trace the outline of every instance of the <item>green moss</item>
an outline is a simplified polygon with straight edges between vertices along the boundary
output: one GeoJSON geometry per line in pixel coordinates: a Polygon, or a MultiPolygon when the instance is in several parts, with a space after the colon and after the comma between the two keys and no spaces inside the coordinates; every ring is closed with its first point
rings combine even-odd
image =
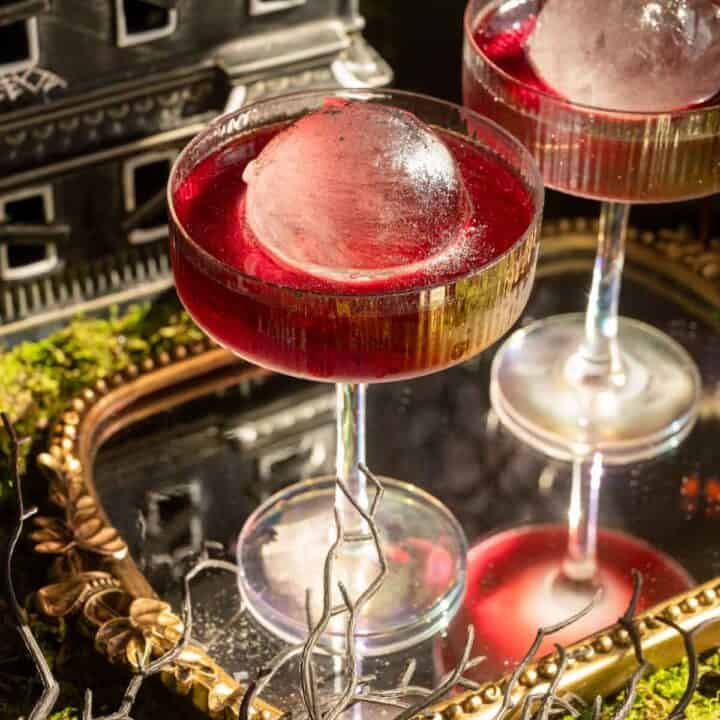
{"type": "Polygon", "coordinates": [[[66,708],[58,712],[54,713],[49,716],[48,720],[80,720],[80,711],[75,708],[66,708]]]}
{"type": "MultiPolygon", "coordinates": [[[[176,342],[189,343],[199,340],[204,336],[174,301],[133,307],[122,316],[114,313],[108,318],[78,318],[48,338],[35,342],[26,342],[0,354],[0,408],[8,413],[19,435],[36,438],[53,420],[75,394],[98,380],[109,376],[133,362],[139,361],[149,353],[154,353],[170,347],[176,342]]],[[[0,500],[7,495],[11,483],[6,469],[0,479],[0,500]]],[[[8,457],[8,439],[3,433],[0,437],[0,453],[8,457]]],[[[22,450],[26,455],[30,449],[27,444],[22,450]]]]}
{"type": "MultiPolygon", "coordinates": [[[[688,664],[686,659],[677,664],[658,671],[640,682],[636,701],[626,720],[665,720],[682,696],[686,688],[688,676],[688,664]]],[[[720,720],[720,694],[710,699],[696,692],[685,714],[686,720],[720,720]]],[[[701,678],[705,672],[720,670],[720,651],[703,658],[700,664],[699,673],[701,678]]],[[[606,702],[601,720],[609,720],[624,700],[624,693],[620,693],[606,702]]],[[[589,720],[591,713],[589,709],[579,720],[589,720]]],[[[568,715],[564,720],[572,720],[568,715]]]]}

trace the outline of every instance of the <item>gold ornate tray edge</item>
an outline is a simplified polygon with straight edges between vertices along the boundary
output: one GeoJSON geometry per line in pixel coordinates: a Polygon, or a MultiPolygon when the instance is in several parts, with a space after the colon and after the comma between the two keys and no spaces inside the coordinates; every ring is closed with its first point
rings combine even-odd
{"type": "MultiPolygon", "coordinates": [[[[94,457],[101,444],[115,432],[147,416],[199,396],[234,385],[254,382],[268,373],[242,362],[227,352],[202,342],[191,347],[176,345],[171,354],[165,351],[94,385],[75,397],[52,429],[49,450],[36,458],[49,483],[49,500],[62,509],[63,519],[44,517],[36,518],[36,530],[32,535],[36,552],[56,556],[51,570],[56,582],[37,591],[36,602],[41,613],[53,618],[74,616],[93,641],[96,649],[113,662],[121,662],[137,672],[138,658],[165,654],[179,639],[183,622],[156,595],[128,553],[127,545],[110,522],[95,492],[92,469],[94,457]]],[[[238,718],[243,688],[201,648],[191,643],[161,672],[161,679],[171,690],[190,697],[195,706],[212,717],[238,718]]],[[[259,699],[253,704],[263,720],[270,720],[284,713],[259,699]]]]}
{"type": "MultiPolygon", "coordinates": [[[[720,645],[720,622],[709,622],[720,619],[720,577],[708,582],[656,606],[636,618],[636,627],[641,637],[643,652],[655,668],[664,668],[679,662],[685,655],[682,637],[674,630],[658,621],[657,617],[668,618],[688,631],[707,623],[706,627],[696,637],[696,648],[700,652],[720,645]]],[[[573,692],[590,703],[597,694],[606,696],[620,689],[637,665],[631,637],[618,623],[567,648],[567,667],[560,680],[557,690],[558,695],[573,692]]],[[[437,715],[445,720],[457,720],[462,717],[470,717],[474,720],[490,720],[497,715],[502,703],[504,684],[507,678],[496,683],[490,682],[477,691],[467,692],[445,703],[437,709],[437,715]]],[[[520,678],[516,691],[512,694],[513,706],[518,708],[527,694],[544,694],[558,671],[558,657],[549,655],[527,668],[520,678]]]]}
{"type": "MultiPolygon", "coordinates": [[[[96,648],[113,660],[132,665],[138,648],[127,645],[133,639],[149,644],[149,651],[159,653],[171,646],[180,621],[157,596],[129,556],[126,543],[113,528],[96,495],[92,475],[94,457],[101,444],[115,432],[151,414],[221,388],[262,378],[267,373],[240,361],[227,352],[202,342],[189,346],[177,345],[92,386],[75,397],[52,429],[48,451],[37,458],[50,483],[49,499],[63,510],[64,519],[42,518],[33,536],[36,552],[57,556],[52,568],[56,582],[37,591],[39,610],[51,617],[75,616],[93,638],[96,648]],[[112,630],[129,630],[128,640],[118,641],[112,630]]],[[[704,319],[717,324],[720,301],[720,253],[714,249],[700,254],[689,236],[667,241],[637,235],[629,240],[629,255],[636,278],[673,297],[675,286],[686,287],[691,278],[695,297],[686,306],[704,319]]],[[[620,686],[633,667],[633,654],[627,633],[617,625],[567,649],[572,665],[561,679],[560,690],[609,694],[620,686]]],[[[241,686],[200,648],[190,644],[160,676],[168,687],[190,697],[197,708],[213,717],[238,718],[242,693],[241,686]]],[[[640,620],[643,643],[657,668],[674,663],[682,656],[682,640],[675,632],[652,619],[664,614],[688,629],[720,614],[720,578],[648,611],[640,620]]],[[[551,274],[577,268],[567,262],[568,251],[595,248],[591,224],[581,220],[549,224],[544,231],[544,245],[539,274],[551,274]]],[[[465,716],[492,718],[499,708],[503,680],[445,702],[430,713],[451,720],[465,716]]],[[[558,666],[550,657],[527,669],[512,700],[516,702],[529,692],[543,692],[558,666]]],[[[720,632],[713,626],[698,638],[699,649],[720,644],[720,632]]],[[[257,700],[254,705],[266,720],[283,715],[282,710],[257,700]]]]}

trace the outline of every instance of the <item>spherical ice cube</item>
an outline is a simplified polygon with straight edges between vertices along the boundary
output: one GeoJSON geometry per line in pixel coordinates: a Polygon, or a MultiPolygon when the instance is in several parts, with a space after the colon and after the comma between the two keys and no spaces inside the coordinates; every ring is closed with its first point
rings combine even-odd
{"type": "Polygon", "coordinates": [[[675,110],[707,101],[720,91],[720,3],[715,0],[547,0],[538,16],[537,24],[528,41],[529,58],[537,74],[554,90],[571,101],[596,107],[623,111],[656,112],[675,110]]]}
{"type": "Polygon", "coordinates": [[[342,281],[360,281],[410,272],[430,260],[439,258],[456,242],[471,207],[454,157],[440,137],[409,112],[375,103],[328,100],[322,108],[305,116],[277,135],[246,169],[244,176],[247,186],[245,213],[248,225],[260,243],[278,259],[309,274],[342,281]]]}

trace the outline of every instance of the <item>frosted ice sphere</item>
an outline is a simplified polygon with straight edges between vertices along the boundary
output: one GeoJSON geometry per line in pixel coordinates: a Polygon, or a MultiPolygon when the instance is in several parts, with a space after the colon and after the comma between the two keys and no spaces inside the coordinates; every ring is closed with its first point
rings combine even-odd
{"type": "Polygon", "coordinates": [[[528,44],[529,58],[537,73],[551,88],[571,101],[608,109],[644,112],[657,112],[679,109],[708,100],[720,91],[720,3],[715,0],[547,0],[540,13],[528,44]]]}
{"type": "Polygon", "coordinates": [[[459,228],[468,213],[469,202],[454,157],[440,137],[410,113],[380,104],[331,100],[320,109],[305,116],[273,138],[246,170],[246,219],[257,240],[281,260],[308,273],[341,280],[362,280],[410,272],[416,266],[442,255],[457,238],[459,228]]]}

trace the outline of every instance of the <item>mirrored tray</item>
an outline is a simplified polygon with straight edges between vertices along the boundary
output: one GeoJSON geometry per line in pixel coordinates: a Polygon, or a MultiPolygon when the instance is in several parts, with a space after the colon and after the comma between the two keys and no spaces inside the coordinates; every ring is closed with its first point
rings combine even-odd
{"type": "MultiPolygon", "coordinates": [[[[96,503],[101,522],[115,531],[107,596],[122,591],[139,598],[161,598],[178,608],[183,576],[201,554],[234,560],[234,544],[244,520],[260,501],[288,483],[332,472],[334,457],[334,388],[278,377],[243,363],[222,350],[203,345],[176,348],[175,356],[152,358],[77,399],[54,430],[51,452],[40,458],[57,486],[80,484],[96,503]]],[[[697,361],[705,384],[701,418],[688,440],[677,450],[654,461],[606,469],[601,499],[600,524],[640,537],[673,557],[700,584],[720,576],[720,455],[716,448],[720,419],[720,253],[699,245],[682,233],[632,234],[622,302],[623,313],[655,324],[681,342],[697,361]]],[[[412,382],[375,386],[368,394],[368,459],[376,472],[420,485],[442,500],[458,517],[472,543],[502,529],[529,524],[565,522],[572,467],[538,455],[504,431],[489,406],[488,385],[493,348],[468,364],[412,382]]],[[[194,637],[206,677],[194,666],[165,674],[164,681],[175,689],[186,693],[204,710],[236,718],[238,694],[232,691],[254,677],[281,647],[243,613],[233,574],[207,572],[193,584],[194,637]]],[[[546,225],[536,288],[521,323],[553,314],[583,309],[595,248],[594,229],[583,220],[546,225]]],[[[393,687],[410,657],[419,661],[415,682],[431,685],[447,670],[442,663],[453,637],[451,632],[401,654],[366,661],[361,671],[378,675],[380,686],[393,687]]],[[[627,674],[629,649],[610,632],[610,647],[588,656],[586,664],[565,681],[570,689],[616,690],[627,674]]],[[[477,714],[497,700],[494,683],[502,672],[478,668],[476,679],[489,684],[443,706],[448,715],[477,714]]],[[[294,670],[290,666],[263,696],[268,717],[281,714],[298,703],[294,670]]],[[[680,620],[718,612],[712,581],[706,603],[674,603],[680,620]]],[[[662,665],[677,658],[682,646],[660,627],[644,640],[661,648],[662,665]]],[[[702,639],[701,645],[720,644],[717,631],[702,639]]],[[[329,659],[322,670],[330,684],[335,669],[329,659]]]]}

